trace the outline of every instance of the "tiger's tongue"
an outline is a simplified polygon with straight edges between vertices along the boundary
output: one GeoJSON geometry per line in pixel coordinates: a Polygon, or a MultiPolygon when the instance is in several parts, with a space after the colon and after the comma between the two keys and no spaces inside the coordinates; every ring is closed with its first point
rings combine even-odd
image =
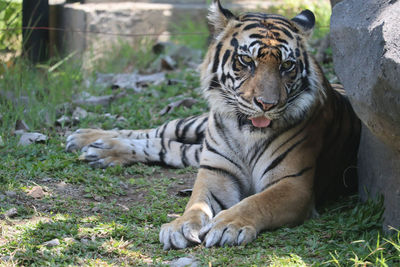
{"type": "Polygon", "coordinates": [[[271,121],[272,120],[270,120],[265,117],[261,116],[262,117],[250,118],[250,119],[252,122],[253,126],[260,128],[268,127],[270,125],[271,121]]]}

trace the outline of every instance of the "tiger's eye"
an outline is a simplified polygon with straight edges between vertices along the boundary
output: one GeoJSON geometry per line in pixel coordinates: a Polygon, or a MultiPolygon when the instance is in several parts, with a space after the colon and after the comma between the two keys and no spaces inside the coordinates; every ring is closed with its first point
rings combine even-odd
{"type": "Polygon", "coordinates": [[[280,69],[281,67],[281,71],[288,71],[292,69],[294,67],[295,63],[296,62],[292,61],[288,60],[289,61],[286,61],[282,63],[280,69]]]}
{"type": "Polygon", "coordinates": [[[252,64],[253,63],[253,59],[249,56],[245,55],[239,55],[238,57],[240,62],[244,65],[247,66],[252,64]]]}

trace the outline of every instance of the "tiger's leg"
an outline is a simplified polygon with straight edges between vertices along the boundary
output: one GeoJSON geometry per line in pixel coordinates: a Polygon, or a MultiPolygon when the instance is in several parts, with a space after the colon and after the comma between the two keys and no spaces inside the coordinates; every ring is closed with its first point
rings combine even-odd
{"type": "Polygon", "coordinates": [[[194,116],[182,119],[177,119],[166,123],[154,129],[134,130],[112,130],[90,129],[79,129],[69,136],[67,138],[66,149],[67,151],[86,150],[90,144],[100,139],[120,138],[127,139],[143,139],[166,138],[175,141],[192,144],[197,143],[198,145],[202,141],[207,123],[208,114],[204,114],[199,116],[194,116]]]}
{"type": "Polygon", "coordinates": [[[92,166],[99,167],[105,167],[115,165],[127,165],[137,162],[142,162],[147,163],[151,162],[162,163],[175,167],[198,166],[200,152],[201,150],[201,143],[207,123],[207,114],[199,116],[195,116],[183,119],[179,119],[168,122],[157,128],[145,130],[112,130],[108,131],[96,129],[82,129],[78,130],[67,138],[66,151],[72,151],[80,149],[84,152],[81,158],[89,162],[92,166]]]}
{"type": "Polygon", "coordinates": [[[210,222],[212,218],[222,210],[232,206],[240,201],[240,191],[230,178],[208,169],[200,167],[193,189],[191,197],[182,216],[171,222],[163,225],[160,231],[159,238],[164,250],[172,248],[184,248],[194,244],[201,243],[200,236],[200,230],[210,222]]]}
{"type": "Polygon", "coordinates": [[[160,242],[164,244],[164,249],[175,248],[183,248],[196,243],[200,243],[202,238],[207,248],[216,245],[243,245],[252,241],[261,230],[274,228],[285,225],[295,225],[306,219],[312,207],[312,176],[306,175],[295,179],[287,178],[261,192],[240,200],[240,194],[237,187],[229,177],[225,177],[208,170],[200,169],[191,198],[182,217],[162,226],[160,233],[160,242]]]}
{"type": "Polygon", "coordinates": [[[88,162],[91,166],[103,168],[116,165],[129,165],[137,162],[148,163],[159,163],[178,168],[183,168],[189,166],[199,167],[199,159],[202,147],[202,144],[186,144],[165,138],[137,139],[130,139],[117,137],[117,138],[100,139],[89,145],[85,152],[82,154],[81,158],[88,162]]]}

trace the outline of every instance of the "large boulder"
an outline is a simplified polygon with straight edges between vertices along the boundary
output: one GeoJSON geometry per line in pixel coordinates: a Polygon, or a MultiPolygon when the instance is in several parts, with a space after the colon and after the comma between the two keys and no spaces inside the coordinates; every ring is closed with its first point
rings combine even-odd
{"type": "Polygon", "coordinates": [[[362,199],[382,193],[385,199],[384,223],[387,229],[388,225],[400,228],[400,81],[400,15],[400,1],[394,0],[347,0],[336,4],[332,11],[331,24],[331,40],[335,71],[346,90],[355,111],[364,124],[360,146],[358,167],[359,171],[360,185],[359,189],[362,199]]]}

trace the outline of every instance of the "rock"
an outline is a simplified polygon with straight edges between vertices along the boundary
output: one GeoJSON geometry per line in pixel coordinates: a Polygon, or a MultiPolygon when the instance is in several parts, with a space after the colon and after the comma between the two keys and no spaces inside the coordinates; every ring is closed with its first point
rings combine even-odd
{"type": "Polygon", "coordinates": [[[59,239],[55,238],[57,239],[53,239],[49,241],[43,243],[43,247],[44,246],[48,248],[54,247],[60,245],[60,243],[59,239]]]}
{"type": "Polygon", "coordinates": [[[62,126],[69,125],[70,125],[72,121],[70,117],[65,115],[63,115],[58,119],[56,121],[56,125],[62,126]]]}
{"type": "Polygon", "coordinates": [[[21,135],[25,133],[25,130],[15,130],[13,133],[16,135],[21,135]]]}
{"type": "Polygon", "coordinates": [[[49,182],[53,180],[53,178],[49,177],[45,177],[40,180],[42,182],[49,182]]]}
{"type": "Polygon", "coordinates": [[[31,144],[36,143],[44,142],[48,140],[48,137],[40,133],[33,132],[31,133],[23,133],[20,138],[18,145],[26,146],[31,144]]]}
{"type": "Polygon", "coordinates": [[[83,238],[79,241],[83,244],[88,245],[90,241],[88,239],[84,238],[83,238]]]}
{"type": "Polygon", "coordinates": [[[96,206],[92,208],[91,211],[96,213],[97,212],[101,209],[99,206],[96,206]]]}
{"type": "Polygon", "coordinates": [[[57,185],[56,183],[56,188],[59,190],[65,190],[67,187],[67,183],[66,183],[63,181],[59,182],[57,185]]]}
{"type": "Polygon", "coordinates": [[[400,209],[399,205],[400,201],[400,152],[393,149],[381,141],[369,131],[368,127],[363,127],[362,132],[358,161],[359,188],[359,192],[361,199],[366,200],[371,196],[375,196],[383,194],[384,198],[385,210],[383,215],[384,219],[384,227],[387,231],[391,225],[399,230],[400,224],[400,209]]]}
{"type": "Polygon", "coordinates": [[[199,265],[199,263],[194,259],[190,257],[183,257],[176,260],[170,262],[169,265],[172,267],[195,267],[199,265]]]}
{"type": "Polygon", "coordinates": [[[16,123],[15,130],[19,130],[28,131],[30,130],[29,127],[24,120],[17,120],[16,123]]]}
{"type": "Polygon", "coordinates": [[[164,70],[171,71],[169,70],[174,70],[177,66],[177,62],[170,56],[166,55],[166,56],[161,57],[161,69],[164,70]]]}
{"type": "Polygon", "coordinates": [[[360,195],[362,199],[379,194],[383,194],[385,198],[384,226],[386,229],[390,225],[396,228],[400,228],[400,198],[400,168],[398,164],[400,160],[400,84],[398,80],[400,69],[400,55],[399,51],[400,35],[399,27],[400,21],[400,1],[392,0],[349,0],[338,3],[334,8],[331,19],[331,41],[335,71],[347,92],[355,111],[364,124],[360,146],[358,166],[360,195]]]}
{"type": "Polygon", "coordinates": [[[84,109],[79,107],[76,107],[72,114],[73,119],[74,118],[83,119],[87,117],[88,116],[88,112],[84,109]]]}
{"type": "Polygon", "coordinates": [[[5,192],[6,196],[13,198],[11,197],[16,197],[17,195],[18,194],[14,191],[7,191],[5,192]]]}
{"type": "Polygon", "coordinates": [[[60,104],[56,106],[56,117],[59,117],[63,115],[70,114],[73,110],[72,104],[67,102],[60,104]]]}
{"type": "Polygon", "coordinates": [[[28,192],[28,196],[30,196],[36,199],[39,199],[44,197],[45,195],[45,193],[41,186],[35,186],[28,192]]]}
{"type": "Polygon", "coordinates": [[[69,245],[77,243],[77,240],[73,238],[69,237],[67,237],[63,239],[64,242],[69,245]]]}
{"type": "Polygon", "coordinates": [[[382,141],[400,151],[400,84],[398,80],[400,69],[400,56],[398,44],[400,43],[400,33],[398,29],[400,22],[399,12],[400,8],[400,2],[385,0],[367,0],[363,1],[349,0],[337,4],[333,10],[331,28],[331,40],[335,70],[348,94],[357,114],[370,130],[382,141]]]}
{"type": "Polygon", "coordinates": [[[3,261],[5,262],[11,260],[12,258],[12,257],[7,255],[5,256],[4,256],[0,258],[0,262],[3,261]]]}
{"type": "Polygon", "coordinates": [[[100,202],[104,200],[104,198],[105,197],[96,195],[92,197],[94,198],[93,199],[96,201],[100,202]]]}
{"type": "Polygon", "coordinates": [[[176,108],[182,106],[189,108],[198,102],[196,99],[190,98],[187,98],[173,102],[169,104],[158,113],[161,115],[161,116],[171,112],[176,108]]]}
{"type": "Polygon", "coordinates": [[[10,218],[15,217],[18,213],[18,212],[16,208],[12,208],[10,209],[5,212],[5,216],[10,218]]]}
{"type": "Polygon", "coordinates": [[[127,92],[121,92],[115,95],[95,96],[88,95],[78,96],[74,101],[73,99],[73,103],[77,105],[90,106],[95,106],[99,105],[104,106],[108,106],[113,100],[118,99],[125,96],[127,92]]]}

